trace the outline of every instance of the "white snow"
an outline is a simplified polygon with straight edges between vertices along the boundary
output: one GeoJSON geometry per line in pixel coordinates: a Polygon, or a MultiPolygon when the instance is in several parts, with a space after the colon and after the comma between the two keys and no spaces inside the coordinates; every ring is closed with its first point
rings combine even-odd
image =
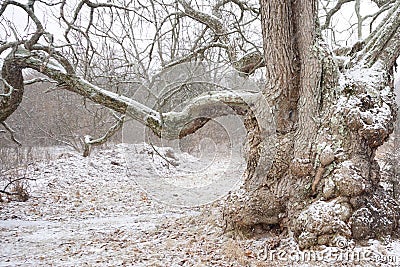
{"type": "MultiPolygon", "coordinates": [[[[186,153],[174,153],[181,164],[176,167],[166,165],[162,158],[151,152],[149,145],[120,145],[113,149],[94,152],[93,156],[84,158],[73,152],[59,153],[58,158],[49,162],[38,162],[28,166],[28,176],[37,180],[31,183],[31,198],[26,202],[0,202],[0,266],[31,265],[54,265],[58,266],[83,265],[118,265],[124,263],[133,263],[137,266],[163,266],[169,261],[164,259],[164,243],[163,239],[168,239],[183,227],[183,232],[188,232],[178,247],[189,241],[188,233],[194,237],[198,234],[196,225],[192,225],[202,209],[198,207],[186,208],[162,204],[151,196],[152,192],[147,187],[148,193],[142,188],[141,180],[164,173],[168,181],[187,188],[201,188],[205,184],[198,184],[198,180],[212,184],[217,173],[229,165],[221,159],[209,162],[205,165],[205,159],[197,158],[186,153]],[[125,159],[126,146],[138,152],[134,161],[131,156],[130,173],[126,167],[130,159],[125,159]],[[188,218],[189,222],[184,224],[174,222],[181,218],[188,218]],[[158,261],[165,263],[157,265],[158,261]]],[[[170,253],[169,257],[178,262],[188,256],[184,252],[179,256],[170,253]]],[[[216,186],[211,193],[216,193],[215,198],[219,198],[222,190],[216,186]]],[[[181,202],[186,203],[185,196],[176,196],[179,201],[171,203],[177,205],[181,202]]],[[[156,148],[163,155],[170,148],[156,148]]],[[[227,170],[221,178],[228,179],[230,174],[227,170]]],[[[205,224],[215,236],[217,231],[211,229],[209,224],[205,224]]],[[[200,253],[193,261],[202,261],[200,253]]],[[[234,181],[241,177],[240,172],[234,181]]]]}
{"type": "MultiPolygon", "coordinates": [[[[140,180],[152,176],[167,175],[166,179],[179,186],[185,185],[178,178],[180,174],[187,187],[196,188],[195,179],[203,179],[208,182],[207,175],[224,170],[223,178],[228,178],[239,170],[228,171],[223,156],[216,157],[206,163],[206,157],[197,157],[163,148],[156,147],[160,154],[171,160],[175,157],[179,165],[175,166],[167,165],[162,158],[151,152],[148,145],[119,145],[110,149],[93,151],[92,157],[84,158],[74,152],[58,149],[51,155],[56,159],[45,162],[36,162],[28,166],[28,177],[37,179],[31,185],[31,198],[26,202],[0,202],[0,266],[199,266],[289,266],[325,266],[332,262],[337,264],[344,263],[348,266],[366,266],[377,261],[384,267],[390,256],[400,262],[399,241],[385,243],[373,241],[365,247],[356,247],[350,243],[348,248],[328,247],[322,250],[326,255],[320,259],[307,259],[308,252],[299,250],[293,238],[282,239],[279,235],[271,234],[252,239],[234,239],[224,232],[224,221],[222,215],[224,199],[199,207],[177,207],[161,203],[152,197],[150,192],[143,190],[140,180]],[[367,258],[360,261],[354,260],[332,260],[331,253],[354,253],[354,251],[369,253],[367,258]],[[137,152],[130,157],[137,160],[130,163],[132,168],[127,172],[127,165],[130,160],[125,158],[126,147],[137,152]],[[279,262],[272,258],[273,252],[282,252],[279,262]],[[289,261],[284,255],[300,256],[289,261]],[[279,247],[272,246],[276,241],[279,247]]],[[[326,203],[334,212],[337,208],[335,202],[326,203]]],[[[186,199],[182,196],[177,196],[182,201],[186,199]]]]}
{"type": "Polygon", "coordinates": [[[50,58],[47,63],[47,67],[48,67],[52,69],[60,72],[66,74],[67,72],[66,70],[59,62],[52,58],[50,58]]]}

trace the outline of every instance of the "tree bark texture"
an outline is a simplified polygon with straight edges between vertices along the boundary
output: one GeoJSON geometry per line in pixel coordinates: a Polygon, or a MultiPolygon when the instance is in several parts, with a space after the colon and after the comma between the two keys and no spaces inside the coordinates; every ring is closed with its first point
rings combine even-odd
{"type": "MultiPolygon", "coordinates": [[[[398,233],[399,205],[379,187],[380,169],[374,158],[377,147],[387,140],[396,117],[392,79],[389,74],[393,64],[393,59],[400,55],[390,43],[376,50],[350,55],[352,59],[348,65],[340,65],[319,38],[317,20],[317,0],[288,0],[280,1],[260,0],[261,7],[267,84],[263,92],[272,108],[276,123],[276,139],[273,162],[270,168],[263,168],[261,161],[254,160],[267,157],[272,151],[265,148],[261,127],[248,127],[248,164],[244,189],[230,196],[232,204],[227,206],[225,215],[231,230],[249,233],[256,228],[274,225],[293,232],[302,249],[320,245],[337,245],[337,240],[373,238],[398,233]],[[389,64],[383,58],[389,58],[389,64]]],[[[380,29],[395,35],[399,33],[398,13],[400,9],[396,6],[387,21],[397,21],[380,29]]],[[[382,33],[378,33],[365,46],[364,50],[370,49],[382,33]]]]}

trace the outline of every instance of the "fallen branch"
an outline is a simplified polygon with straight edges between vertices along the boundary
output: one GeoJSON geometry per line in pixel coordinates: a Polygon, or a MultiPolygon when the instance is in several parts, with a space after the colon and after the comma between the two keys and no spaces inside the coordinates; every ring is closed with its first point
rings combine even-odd
{"type": "Polygon", "coordinates": [[[36,179],[29,178],[25,177],[22,177],[14,179],[7,183],[5,187],[1,190],[0,191],[1,192],[7,194],[6,191],[9,186],[14,183],[18,181],[25,180],[36,181],[36,179]]]}
{"type": "MultiPolygon", "coordinates": [[[[165,157],[160,153],[159,152],[150,141],[150,144],[153,149],[156,153],[156,154],[162,158],[169,164],[176,167],[176,166],[180,165],[174,162],[172,162],[165,157]]],[[[169,170],[169,166],[168,164],[168,168],[169,170]]]]}

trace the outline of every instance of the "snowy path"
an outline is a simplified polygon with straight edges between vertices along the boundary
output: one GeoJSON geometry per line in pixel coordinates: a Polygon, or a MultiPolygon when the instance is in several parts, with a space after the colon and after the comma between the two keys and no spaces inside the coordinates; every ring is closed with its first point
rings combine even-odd
{"type": "MultiPolygon", "coordinates": [[[[127,173],[125,158],[120,148],[97,152],[87,159],[73,153],[64,153],[57,159],[48,163],[37,163],[29,166],[29,177],[37,180],[31,184],[31,198],[26,202],[0,203],[0,266],[90,266],[94,265],[105,266],[131,265],[136,266],[166,266],[166,262],[180,264],[187,262],[187,266],[211,260],[200,253],[195,258],[184,252],[194,245],[184,247],[180,243],[191,242],[199,237],[197,225],[183,230],[185,223],[177,223],[177,219],[193,223],[200,214],[201,208],[181,208],[163,204],[151,198],[127,173]],[[172,253],[165,253],[166,247],[171,249],[172,253]],[[178,252],[173,252],[174,246],[178,252]]],[[[139,147],[138,160],[131,164],[129,172],[143,179],[157,174],[154,170],[154,156],[144,152],[149,147],[139,147]]],[[[170,166],[166,166],[161,157],[156,162],[159,172],[167,173],[172,171],[170,166]]],[[[174,175],[184,175],[186,170],[175,170],[174,175]]],[[[208,229],[208,236],[217,230],[208,229]]],[[[204,225],[200,227],[211,227],[204,225]]]]}
{"type": "MultiPolygon", "coordinates": [[[[199,179],[203,185],[215,181],[216,174],[220,174],[226,181],[225,185],[231,185],[236,181],[240,168],[226,168],[227,164],[222,158],[217,158],[212,167],[186,155],[184,161],[181,154],[176,155],[180,162],[176,169],[166,165],[163,160],[148,152],[148,147],[135,147],[135,154],[138,159],[131,162],[129,173],[139,179],[133,179],[127,173],[126,163],[120,146],[97,152],[88,159],[74,153],[62,153],[56,160],[28,165],[28,177],[36,179],[31,185],[31,198],[26,202],[0,202],[0,266],[289,266],[288,258],[281,258],[280,264],[276,260],[276,254],[271,254],[265,249],[281,251],[294,255],[299,252],[292,238],[280,240],[278,235],[271,234],[253,239],[237,240],[224,233],[222,215],[223,200],[205,206],[181,208],[161,203],[150,196],[136,182],[149,177],[156,196],[166,188],[151,181],[155,176],[162,175],[170,182],[180,186],[196,187],[199,179]]],[[[387,255],[395,258],[395,262],[389,263],[388,258],[381,258],[378,262],[369,258],[362,261],[344,261],[345,266],[400,266],[400,242],[392,242],[385,245],[377,241],[371,241],[368,247],[360,249],[370,255],[387,255]]],[[[297,260],[289,265],[298,266],[340,266],[341,263],[307,261],[297,260]]],[[[173,204],[188,203],[188,195],[172,192],[169,197],[174,197],[173,204]]],[[[215,188],[207,193],[211,198],[220,196],[220,188],[215,188]]],[[[330,255],[330,248],[321,251],[330,255]]],[[[350,248],[350,253],[354,253],[354,248],[350,248]]],[[[163,154],[168,152],[160,149],[163,154]]],[[[241,165],[234,161],[235,166],[241,165]]]]}

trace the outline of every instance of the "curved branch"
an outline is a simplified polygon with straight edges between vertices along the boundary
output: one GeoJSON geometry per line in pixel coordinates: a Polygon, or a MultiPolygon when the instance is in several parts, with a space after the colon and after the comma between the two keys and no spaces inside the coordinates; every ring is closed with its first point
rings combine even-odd
{"type": "Polygon", "coordinates": [[[14,142],[19,146],[23,145],[15,138],[15,132],[7,123],[3,121],[3,122],[0,123],[1,124],[2,124],[4,128],[8,131],[13,142],[14,142]]]}
{"type": "Polygon", "coordinates": [[[222,22],[216,17],[194,9],[184,0],[178,0],[179,3],[184,7],[184,11],[186,15],[197,21],[206,25],[213,30],[216,35],[222,39],[220,40],[228,46],[227,52],[229,58],[231,62],[236,62],[236,52],[229,39],[228,35],[228,31],[222,22]]]}
{"type": "Polygon", "coordinates": [[[205,24],[206,25],[210,28],[218,35],[224,35],[228,32],[224,25],[217,17],[198,11],[193,8],[184,0],[178,0],[179,3],[184,7],[184,11],[187,15],[201,23],[205,24]]]}
{"type": "Polygon", "coordinates": [[[373,2],[379,7],[381,7],[390,3],[393,3],[397,0],[372,0],[372,2],[373,2]]]}
{"type": "Polygon", "coordinates": [[[358,57],[355,61],[364,63],[369,67],[376,63],[377,61],[381,61],[386,68],[388,70],[392,68],[400,54],[400,1],[397,1],[381,24],[377,28],[370,36],[366,41],[365,47],[359,52],[358,57]]]}
{"type": "Polygon", "coordinates": [[[355,0],[339,0],[335,6],[331,9],[329,11],[326,15],[325,21],[323,25],[321,27],[322,30],[324,30],[328,28],[331,20],[334,15],[340,10],[343,4],[354,1],[355,0]]]}
{"type": "Polygon", "coordinates": [[[29,50],[37,43],[44,33],[44,28],[42,24],[35,14],[32,6],[31,6],[29,2],[28,5],[22,4],[16,1],[11,0],[7,0],[3,5],[0,10],[0,15],[4,12],[8,5],[13,5],[23,9],[36,25],[36,30],[35,32],[29,40],[25,42],[25,47],[29,50]]]}
{"type": "Polygon", "coordinates": [[[84,149],[83,156],[86,157],[90,155],[91,147],[93,146],[97,146],[101,145],[105,143],[120,130],[123,125],[124,120],[124,116],[121,117],[113,116],[116,117],[117,121],[103,136],[97,139],[93,139],[91,136],[87,135],[85,136],[84,141],[84,149]]]}
{"type": "Polygon", "coordinates": [[[58,51],[52,47],[50,46],[45,46],[37,44],[32,47],[33,50],[45,51],[48,55],[54,58],[64,67],[67,72],[68,73],[73,74],[75,70],[74,69],[74,68],[68,60],[58,51]]]}
{"type": "MultiPolygon", "coordinates": [[[[187,62],[211,48],[216,47],[224,49],[227,53],[229,60],[235,69],[246,75],[252,74],[256,69],[265,66],[262,54],[258,51],[249,53],[240,58],[239,59],[234,42],[228,36],[233,33],[229,31],[218,16],[208,14],[204,12],[194,9],[186,0],[178,0],[184,9],[183,12],[175,12],[168,15],[161,23],[158,28],[151,48],[150,54],[151,56],[157,38],[156,37],[162,26],[171,16],[182,17],[187,16],[200,23],[205,25],[205,30],[210,29],[215,35],[215,41],[202,46],[193,48],[188,54],[165,64],[163,64],[163,67],[170,67],[180,63],[187,62]]],[[[217,2],[213,9],[213,13],[217,12],[221,7],[229,2],[231,2],[239,6],[240,10],[249,10],[258,13],[256,9],[249,7],[247,3],[236,0],[224,0],[217,2]]],[[[242,38],[246,39],[243,35],[242,38]]]]}
{"type": "Polygon", "coordinates": [[[205,125],[211,119],[234,114],[242,115],[251,114],[252,112],[252,104],[255,100],[257,94],[247,92],[215,91],[213,92],[209,92],[194,99],[180,112],[168,112],[162,114],[162,126],[159,132],[159,136],[168,139],[175,139],[182,138],[193,133],[205,125]]]}
{"type": "Polygon", "coordinates": [[[193,51],[189,54],[188,54],[169,63],[163,66],[164,68],[168,68],[182,63],[190,61],[193,58],[200,54],[204,53],[208,49],[217,47],[219,48],[228,49],[228,46],[222,43],[210,43],[202,47],[198,48],[193,51]]]}
{"type": "Polygon", "coordinates": [[[1,72],[1,77],[4,84],[3,90],[4,92],[0,97],[0,122],[4,122],[16,109],[22,101],[24,90],[22,70],[19,66],[15,65],[9,56],[4,60],[1,72]]]}
{"type": "Polygon", "coordinates": [[[29,53],[25,50],[20,49],[15,52],[9,60],[9,64],[15,66],[17,71],[21,72],[22,68],[30,68],[42,73],[59,83],[65,89],[78,94],[95,102],[120,113],[128,115],[137,121],[148,127],[157,135],[164,138],[171,139],[183,138],[201,128],[205,123],[211,119],[232,114],[236,114],[243,115],[251,113],[251,104],[256,94],[247,92],[241,93],[227,91],[211,92],[193,99],[182,112],[174,112],[160,113],[130,98],[124,96],[98,87],[92,84],[80,77],[68,73],[54,62],[50,61],[45,65],[42,59],[46,56],[39,52],[35,52],[29,53]]]}

